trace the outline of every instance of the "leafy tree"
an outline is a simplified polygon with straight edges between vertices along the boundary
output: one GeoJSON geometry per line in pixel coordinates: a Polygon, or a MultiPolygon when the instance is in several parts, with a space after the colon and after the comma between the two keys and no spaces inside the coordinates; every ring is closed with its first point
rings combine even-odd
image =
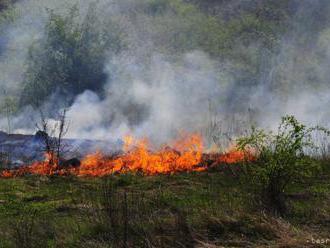
{"type": "Polygon", "coordinates": [[[88,89],[96,92],[101,93],[102,87],[107,80],[107,76],[103,70],[108,55],[119,51],[122,45],[119,36],[119,31],[115,25],[106,32],[105,27],[110,25],[106,25],[98,18],[95,5],[90,5],[88,12],[83,21],[79,22],[79,13],[76,7],[73,7],[66,16],[59,15],[53,11],[49,11],[50,16],[46,28],[45,38],[35,45],[30,48],[28,68],[25,77],[24,86],[22,91],[21,106],[30,104],[36,107],[40,106],[49,96],[55,93],[60,94],[69,104],[75,95],[79,94],[88,89]]]}
{"type": "Polygon", "coordinates": [[[279,214],[285,214],[287,210],[285,198],[285,193],[290,185],[298,181],[313,175],[318,166],[306,153],[306,152],[316,148],[312,141],[312,133],[316,131],[323,132],[328,135],[330,134],[326,129],[319,127],[307,127],[299,122],[292,116],[282,117],[282,121],[276,133],[270,132],[266,132],[260,129],[252,129],[251,135],[238,139],[238,145],[240,149],[248,153],[254,152],[257,157],[256,161],[247,161],[245,167],[246,177],[258,193],[261,201],[267,209],[279,214]]]}

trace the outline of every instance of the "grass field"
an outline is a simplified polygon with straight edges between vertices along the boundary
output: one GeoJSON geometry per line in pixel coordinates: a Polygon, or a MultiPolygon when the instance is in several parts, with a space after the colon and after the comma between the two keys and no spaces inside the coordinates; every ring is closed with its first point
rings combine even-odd
{"type": "Polygon", "coordinates": [[[330,172],[328,163],[323,162],[323,172],[313,178],[295,185],[287,194],[290,210],[287,216],[281,218],[265,213],[254,201],[253,192],[248,186],[243,184],[234,170],[216,170],[198,173],[186,173],[145,177],[141,175],[120,175],[103,178],[52,177],[27,176],[22,178],[0,179],[0,247],[203,247],[328,247],[330,236],[330,172]]]}

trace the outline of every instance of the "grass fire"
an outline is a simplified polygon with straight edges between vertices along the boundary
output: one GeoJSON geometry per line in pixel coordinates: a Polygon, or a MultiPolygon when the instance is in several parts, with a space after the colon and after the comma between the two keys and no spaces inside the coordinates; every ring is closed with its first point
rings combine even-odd
{"type": "Polygon", "coordinates": [[[227,247],[274,248],[328,247],[330,243],[330,25],[330,1],[321,0],[53,0],[0,0],[0,248],[223,248],[227,247]]]}
{"type": "Polygon", "coordinates": [[[201,135],[195,134],[182,134],[181,137],[171,143],[171,145],[164,145],[159,149],[153,152],[150,148],[150,145],[147,139],[136,140],[129,135],[124,138],[123,152],[115,155],[108,155],[97,152],[93,154],[86,155],[78,165],[80,166],[68,164],[67,169],[63,167],[54,153],[45,153],[46,161],[36,162],[28,166],[23,166],[17,169],[3,171],[1,176],[7,178],[21,176],[28,174],[33,174],[47,176],[58,175],[94,176],[99,177],[121,173],[141,173],[145,175],[170,174],[181,172],[205,171],[211,166],[219,166],[223,163],[232,164],[242,162],[247,156],[244,152],[234,149],[224,154],[203,154],[204,149],[201,135]]]}

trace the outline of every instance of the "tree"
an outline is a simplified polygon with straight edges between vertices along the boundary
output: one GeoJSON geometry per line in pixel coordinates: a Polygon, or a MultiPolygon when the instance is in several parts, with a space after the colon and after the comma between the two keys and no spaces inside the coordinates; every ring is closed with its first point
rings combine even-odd
{"type": "Polygon", "coordinates": [[[118,31],[115,25],[111,26],[111,22],[107,28],[111,30],[105,30],[106,27],[97,16],[96,6],[92,4],[89,9],[83,21],[79,21],[80,14],[75,6],[71,8],[67,15],[63,15],[57,14],[53,11],[49,11],[49,19],[45,29],[45,37],[30,48],[28,68],[25,74],[22,95],[20,101],[20,106],[31,105],[35,107],[40,107],[52,94],[57,94],[69,104],[72,102],[74,97],[86,90],[91,90],[98,93],[102,93],[103,87],[108,79],[107,75],[104,71],[104,67],[108,55],[112,53],[116,53],[121,47],[118,31]]]}

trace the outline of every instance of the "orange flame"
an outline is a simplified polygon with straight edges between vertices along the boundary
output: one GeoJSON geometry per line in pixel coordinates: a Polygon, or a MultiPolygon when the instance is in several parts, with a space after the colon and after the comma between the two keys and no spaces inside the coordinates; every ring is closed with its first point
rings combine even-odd
{"type": "Polygon", "coordinates": [[[115,173],[126,172],[140,172],[147,175],[161,174],[165,174],[182,171],[198,171],[206,169],[200,166],[203,148],[201,136],[197,135],[190,135],[173,142],[172,148],[165,146],[158,151],[153,152],[148,150],[149,145],[147,139],[135,140],[131,137],[126,137],[124,147],[125,154],[114,159],[108,159],[100,153],[89,155],[82,160],[82,163],[79,169],[79,175],[98,176],[102,176],[115,173]]]}
{"type": "MultiPolygon", "coordinates": [[[[134,172],[132,173],[140,172],[145,175],[166,174],[170,174],[178,172],[191,171],[203,171],[207,169],[207,165],[203,160],[203,146],[202,137],[198,134],[191,134],[187,135],[182,135],[176,140],[170,143],[170,146],[162,146],[159,150],[153,151],[149,150],[150,145],[147,139],[140,139],[136,140],[131,136],[124,137],[123,154],[116,157],[108,157],[100,152],[88,155],[82,159],[81,164],[79,168],[61,168],[57,166],[56,159],[50,154],[46,154],[46,158],[44,162],[36,162],[31,165],[22,167],[16,170],[5,170],[0,175],[1,177],[8,178],[27,174],[48,175],[61,175],[70,174],[78,176],[104,176],[119,173],[134,172]]],[[[216,157],[217,164],[226,163],[230,164],[242,161],[246,158],[244,153],[233,149],[227,153],[216,157]]]]}
{"type": "Polygon", "coordinates": [[[254,161],[255,159],[254,153],[252,151],[246,152],[248,151],[241,151],[234,147],[235,148],[230,149],[229,152],[226,153],[221,155],[218,159],[218,163],[234,164],[239,162],[246,161],[254,161]]]}

